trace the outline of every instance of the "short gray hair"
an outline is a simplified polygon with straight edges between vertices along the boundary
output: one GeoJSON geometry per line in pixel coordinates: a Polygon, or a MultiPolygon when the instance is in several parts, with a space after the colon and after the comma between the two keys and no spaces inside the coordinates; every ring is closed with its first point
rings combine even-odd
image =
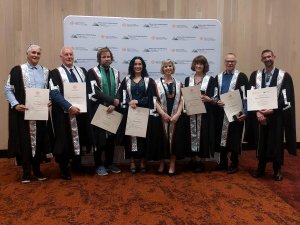
{"type": "Polygon", "coordinates": [[[165,59],[167,60],[163,60],[161,64],[161,69],[160,70],[161,74],[164,74],[163,67],[167,64],[171,63],[173,67],[172,75],[173,74],[175,73],[175,65],[174,61],[173,61],[170,59],[165,59]]]}
{"type": "Polygon", "coordinates": [[[26,51],[27,54],[29,52],[33,50],[31,49],[38,48],[41,52],[41,47],[39,45],[35,44],[30,44],[26,51]]]}

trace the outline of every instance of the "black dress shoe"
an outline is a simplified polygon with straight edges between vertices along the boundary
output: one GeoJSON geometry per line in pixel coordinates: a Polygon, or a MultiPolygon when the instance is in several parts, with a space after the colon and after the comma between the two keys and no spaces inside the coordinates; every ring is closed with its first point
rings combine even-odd
{"type": "Polygon", "coordinates": [[[147,168],[145,167],[140,167],[140,171],[141,173],[145,173],[147,170],[147,168]]]}
{"type": "Polygon", "coordinates": [[[136,167],[132,167],[131,166],[130,171],[132,174],[136,174],[137,170],[136,171],[136,167]]]}
{"type": "Polygon", "coordinates": [[[276,175],[275,173],[273,177],[275,181],[282,181],[283,180],[283,176],[282,176],[281,172],[277,172],[276,175]]]}
{"type": "Polygon", "coordinates": [[[61,177],[62,179],[67,180],[71,180],[72,179],[71,175],[67,174],[63,174],[62,172],[61,177]]]}
{"type": "Polygon", "coordinates": [[[175,170],[174,172],[168,172],[169,177],[171,177],[175,176],[176,172],[175,174],[175,170]]]}
{"type": "Polygon", "coordinates": [[[230,167],[227,171],[228,174],[233,174],[237,172],[238,172],[238,167],[230,167]]]}
{"type": "Polygon", "coordinates": [[[265,176],[265,172],[258,170],[256,170],[256,171],[252,173],[252,177],[257,178],[259,178],[265,176]]]}

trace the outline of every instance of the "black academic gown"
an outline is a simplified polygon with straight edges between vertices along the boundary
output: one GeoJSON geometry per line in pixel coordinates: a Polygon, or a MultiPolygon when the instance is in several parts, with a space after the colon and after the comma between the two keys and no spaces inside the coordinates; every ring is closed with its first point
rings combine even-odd
{"type": "MultiPolygon", "coordinates": [[[[18,165],[22,165],[22,162],[28,162],[32,156],[31,143],[29,129],[29,124],[27,120],[24,120],[24,112],[20,112],[14,109],[9,106],[9,129],[8,152],[8,157],[16,157],[18,165]]],[[[36,154],[39,158],[39,162],[46,158],[46,154],[51,152],[47,127],[47,121],[36,121],[37,131],[36,150],[36,154]]],[[[25,104],[25,94],[24,83],[21,68],[20,66],[15,66],[10,72],[10,84],[14,86],[15,91],[14,93],[16,98],[20,104],[25,104]]]]}
{"type": "MultiPolygon", "coordinates": [[[[89,122],[88,123],[89,125],[88,132],[92,145],[97,147],[101,147],[105,146],[107,139],[107,131],[103,129],[96,126],[90,124],[100,104],[107,106],[112,105],[113,105],[114,99],[113,97],[104,94],[103,91],[98,88],[101,87],[101,81],[96,73],[93,68],[88,71],[86,79],[86,85],[88,96],[88,105],[87,103],[88,111],[88,118],[89,122]],[[98,87],[92,87],[92,85],[96,85],[98,87]]],[[[116,75],[115,73],[114,75],[119,77],[118,71],[116,75]]],[[[119,83],[119,79],[116,84],[118,87],[119,83]]],[[[114,110],[119,111],[118,107],[114,110]]],[[[98,64],[98,69],[100,68],[98,64]]],[[[116,71],[115,69],[114,72],[116,71]]]]}
{"type": "MultiPolygon", "coordinates": [[[[234,121],[230,123],[229,124],[227,135],[226,146],[224,146],[226,150],[230,152],[241,153],[242,137],[243,135],[244,121],[240,122],[238,121],[234,121]]],[[[221,143],[223,122],[225,113],[223,107],[218,107],[217,105],[216,110],[216,121],[215,119],[216,125],[216,151],[220,152],[222,148],[221,143]]],[[[247,76],[243,73],[239,72],[234,90],[239,90],[240,92],[241,97],[243,100],[243,94],[241,88],[243,86],[245,87],[245,91],[249,89],[249,85],[247,76]]],[[[216,81],[216,84],[218,84],[218,76],[215,77],[216,81]]],[[[244,105],[247,102],[243,102],[244,105]]],[[[219,99],[221,98],[218,95],[219,99]]],[[[219,89],[222,87],[218,87],[219,89]]]]}
{"type": "MultiPolygon", "coordinates": [[[[58,156],[62,156],[68,158],[74,157],[74,147],[72,134],[72,130],[70,122],[70,118],[69,114],[64,111],[55,101],[52,101],[52,107],[51,114],[52,112],[51,124],[53,128],[53,153],[58,156]]],[[[87,113],[80,113],[82,114],[76,115],[76,119],[80,146],[80,150],[84,146],[90,146],[90,143],[88,133],[88,122],[87,113]]],[[[59,89],[62,96],[64,96],[64,88],[62,80],[60,73],[57,69],[53,69],[55,70],[50,71],[49,79],[51,79],[54,86],[59,86],[59,89]]],[[[83,68],[81,68],[85,76],[86,76],[86,70],[83,68]]]]}
{"type": "MultiPolygon", "coordinates": [[[[274,161],[283,164],[284,158],[284,148],[286,147],[289,153],[296,156],[296,133],[295,110],[295,100],[293,82],[291,76],[285,72],[279,91],[278,100],[278,109],[274,109],[272,114],[267,116],[267,125],[259,125],[259,124],[256,118],[256,112],[249,113],[251,124],[249,122],[247,129],[248,139],[257,142],[253,145],[257,147],[257,158],[267,161],[274,161]],[[286,90],[286,100],[290,103],[290,107],[285,103],[283,94],[281,90],[286,90]],[[286,146],[284,146],[284,138],[286,141],[286,146]]],[[[277,87],[277,79],[279,71],[276,67],[269,87],[277,87]]],[[[256,83],[257,71],[254,71],[251,75],[250,79],[250,83],[251,87],[256,87],[256,83]]],[[[262,77],[262,83],[261,87],[264,88],[265,86],[265,76],[263,72],[262,77]]]]}
{"type": "MultiPolygon", "coordinates": [[[[201,117],[200,139],[198,140],[199,144],[199,151],[197,152],[192,152],[191,150],[191,146],[189,146],[192,156],[196,155],[202,158],[210,158],[214,156],[215,148],[215,102],[213,103],[209,103],[205,102],[204,104],[206,109],[206,113],[202,114],[198,114],[197,117],[201,117]]],[[[212,98],[214,95],[216,85],[214,77],[210,77],[208,83],[206,90],[204,94],[212,98]]],[[[191,126],[190,121],[190,117],[186,115],[187,128],[188,140],[191,140],[191,133],[190,126],[191,126]]],[[[189,87],[189,78],[191,77],[186,77],[185,82],[185,87],[189,87]]],[[[191,141],[187,142],[191,145],[191,141]]]]}
{"type": "MultiPolygon", "coordinates": [[[[119,138],[120,139],[125,148],[126,159],[131,157],[136,158],[145,158],[146,154],[147,146],[147,141],[149,129],[146,134],[146,138],[136,137],[136,148],[134,143],[135,141],[133,137],[125,135],[126,126],[128,113],[128,107],[131,107],[127,104],[133,99],[139,101],[137,107],[150,108],[149,104],[153,97],[152,92],[154,84],[154,80],[151,78],[144,78],[144,88],[139,88],[139,93],[133,93],[132,89],[128,90],[128,81],[125,81],[130,77],[125,77],[121,83],[119,91],[120,103],[123,103],[123,90],[126,90],[126,99],[125,108],[121,109],[123,116],[119,131],[119,138]],[[132,99],[129,96],[129,91],[131,92],[132,99]],[[148,82],[145,80],[148,79],[148,82]],[[146,82],[148,83],[146,86],[146,82]]],[[[132,80],[129,82],[133,82],[132,80]]],[[[149,118],[148,123],[149,125],[149,118]]]]}

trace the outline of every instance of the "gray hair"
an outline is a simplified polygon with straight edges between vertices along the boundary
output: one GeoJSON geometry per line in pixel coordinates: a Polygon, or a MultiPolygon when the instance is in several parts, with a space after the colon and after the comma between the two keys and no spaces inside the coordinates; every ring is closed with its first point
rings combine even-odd
{"type": "Polygon", "coordinates": [[[175,69],[175,65],[174,61],[171,60],[171,59],[167,59],[162,61],[160,70],[161,74],[164,74],[163,67],[167,64],[171,63],[173,67],[172,75],[173,73],[174,75],[175,69]]]}
{"type": "Polygon", "coordinates": [[[28,52],[32,51],[32,49],[38,48],[41,52],[41,47],[38,45],[34,44],[30,44],[26,51],[27,54],[28,52]]]}

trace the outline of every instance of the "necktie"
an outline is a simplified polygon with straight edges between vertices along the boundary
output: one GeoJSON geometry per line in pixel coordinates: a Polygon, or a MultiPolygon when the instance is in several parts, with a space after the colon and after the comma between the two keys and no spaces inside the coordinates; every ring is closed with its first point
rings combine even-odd
{"type": "Polygon", "coordinates": [[[269,83],[270,81],[271,75],[270,74],[266,74],[266,83],[269,83]]]}
{"type": "Polygon", "coordinates": [[[71,82],[78,82],[78,81],[73,71],[73,69],[70,69],[70,74],[72,79],[71,82]]]}

